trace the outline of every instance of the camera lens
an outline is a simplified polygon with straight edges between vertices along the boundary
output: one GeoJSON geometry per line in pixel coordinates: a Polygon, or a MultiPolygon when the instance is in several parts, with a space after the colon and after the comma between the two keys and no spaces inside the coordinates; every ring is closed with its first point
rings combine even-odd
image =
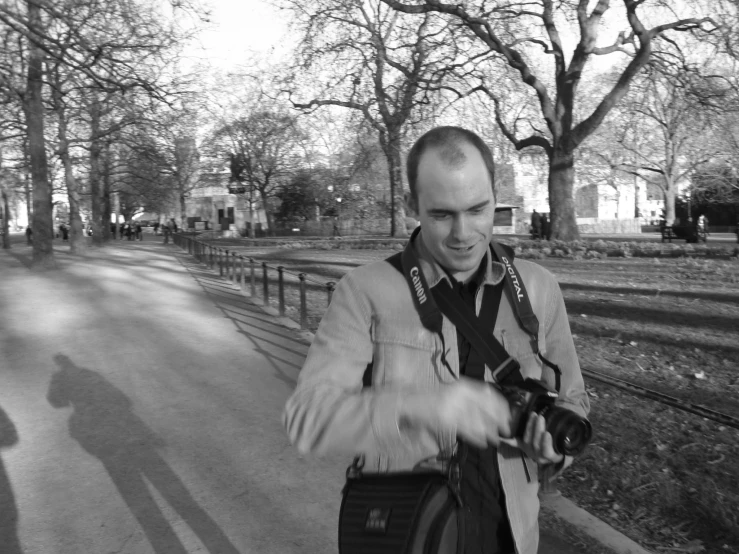
{"type": "Polygon", "coordinates": [[[571,411],[564,408],[554,407],[547,411],[545,416],[547,423],[547,430],[552,435],[554,450],[558,453],[571,456],[575,456],[584,450],[591,438],[592,432],[592,428],[588,420],[571,411]]]}

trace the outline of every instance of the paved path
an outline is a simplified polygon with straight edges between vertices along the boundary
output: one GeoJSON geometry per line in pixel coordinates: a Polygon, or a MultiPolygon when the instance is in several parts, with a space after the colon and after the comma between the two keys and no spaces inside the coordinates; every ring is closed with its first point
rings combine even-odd
{"type": "MultiPolygon", "coordinates": [[[[336,520],[346,459],[304,460],[288,443],[280,421],[282,407],[293,386],[308,347],[295,332],[282,327],[243,298],[233,288],[174,247],[148,241],[141,243],[120,242],[75,258],[58,248],[59,270],[41,273],[27,269],[30,250],[22,244],[0,254],[0,551],[4,554],[167,554],[174,553],[245,554],[336,553],[336,520]]],[[[574,551],[549,533],[541,553],[558,554],[574,551]]]]}

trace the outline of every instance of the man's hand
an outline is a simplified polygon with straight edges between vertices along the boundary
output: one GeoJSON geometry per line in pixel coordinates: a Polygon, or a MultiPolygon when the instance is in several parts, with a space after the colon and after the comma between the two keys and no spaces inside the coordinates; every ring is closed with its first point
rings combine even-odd
{"type": "Polygon", "coordinates": [[[458,437],[475,446],[483,448],[489,445],[498,446],[501,437],[511,437],[511,415],[508,401],[498,390],[488,384],[463,377],[451,384],[444,385],[432,394],[408,398],[399,417],[399,428],[410,427],[425,428],[435,435],[439,429],[453,431],[458,437]]]}
{"type": "Polygon", "coordinates": [[[546,431],[546,421],[544,417],[533,412],[530,412],[523,439],[517,439],[518,447],[530,458],[539,465],[556,464],[560,463],[564,458],[563,454],[558,454],[554,451],[552,435],[546,431]]]}

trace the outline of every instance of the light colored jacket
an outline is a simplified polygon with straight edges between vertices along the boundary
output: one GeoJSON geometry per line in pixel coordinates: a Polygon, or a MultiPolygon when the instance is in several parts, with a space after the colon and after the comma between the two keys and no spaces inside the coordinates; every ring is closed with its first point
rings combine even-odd
{"type": "MultiPolygon", "coordinates": [[[[452,431],[416,432],[410,436],[399,430],[397,412],[409,391],[432,390],[459,377],[456,329],[445,316],[442,329],[447,360],[453,374],[441,363],[442,341],[438,335],[424,328],[414,307],[411,291],[403,275],[383,260],[352,270],[341,279],[314,338],[294,392],[286,404],[283,418],[290,440],[303,453],[365,455],[365,471],[385,472],[414,469],[425,462],[448,457],[454,450],[456,439],[452,431]],[[370,364],[372,387],[363,388],[363,377],[370,364]]],[[[540,322],[538,341],[541,353],[562,370],[559,404],[583,416],[587,415],[589,407],[560,288],[552,274],[543,267],[527,261],[516,261],[515,265],[523,279],[532,307],[540,322]]],[[[518,554],[536,554],[538,546],[538,468],[520,449],[501,443],[498,449],[498,465],[510,523],[518,554]]],[[[494,333],[510,355],[519,361],[524,377],[543,379],[554,387],[554,375],[533,352],[529,335],[520,328],[506,294],[503,294],[494,333]]],[[[414,240],[414,246],[430,288],[448,277],[428,253],[420,240],[414,240]]],[[[504,276],[504,265],[492,261],[489,253],[484,284],[498,284],[504,276]]],[[[476,311],[481,310],[482,286],[476,295],[476,311]]],[[[486,380],[491,381],[490,369],[486,367],[486,380]]]]}

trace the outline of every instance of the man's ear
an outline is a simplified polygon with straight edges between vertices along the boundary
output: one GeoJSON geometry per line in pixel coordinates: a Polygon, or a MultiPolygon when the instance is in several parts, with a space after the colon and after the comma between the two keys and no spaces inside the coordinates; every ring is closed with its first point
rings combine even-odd
{"type": "Polygon", "coordinates": [[[404,192],[404,202],[405,206],[406,214],[413,218],[417,220],[419,219],[417,200],[413,199],[413,198],[410,192],[404,192]]]}

